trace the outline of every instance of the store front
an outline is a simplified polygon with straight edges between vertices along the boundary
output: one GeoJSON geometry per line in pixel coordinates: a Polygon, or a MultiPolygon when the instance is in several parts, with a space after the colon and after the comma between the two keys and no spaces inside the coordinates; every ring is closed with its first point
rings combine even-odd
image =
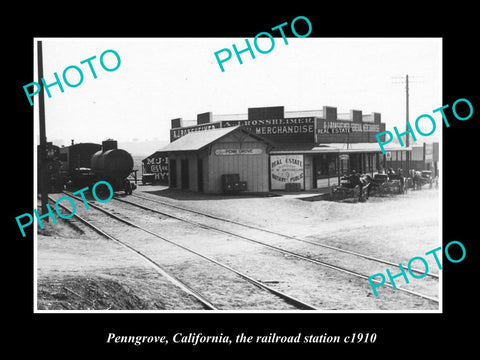
{"type": "MultiPolygon", "coordinates": [[[[272,107],[248,108],[248,114],[215,115],[208,113],[197,114],[196,125],[185,126],[182,118],[172,119],[171,140],[170,159],[171,170],[175,165],[175,171],[170,171],[173,181],[170,179],[170,187],[186,188],[196,191],[219,192],[219,187],[212,187],[208,177],[219,177],[235,166],[236,173],[248,174],[248,184],[262,184],[254,187],[255,191],[302,190],[323,189],[340,184],[340,178],[353,172],[372,175],[378,172],[383,172],[391,166],[409,168],[409,149],[391,143],[385,146],[387,153],[383,155],[375,136],[385,130],[385,123],[381,121],[381,113],[364,114],[359,110],[352,110],[348,113],[337,114],[336,107],[325,106],[320,110],[291,111],[287,113],[281,105],[272,107]],[[236,153],[219,151],[215,154],[193,150],[196,159],[190,159],[189,165],[181,162],[180,155],[185,157],[186,152],[191,146],[182,142],[185,148],[173,150],[176,142],[187,136],[197,142],[209,140],[212,134],[218,134],[233,126],[239,126],[260,142],[264,141],[270,144],[268,154],[266,150],[255,147],[251,152],[236,153]],[[202,183],[198,183],[193,178],[205,179],[202,183]],[[242,167],[236,167],[241,160],[242,167]],[[207,168],[211,164],[219,165],[207,168]],[[217,164],[213,161],[223,160],[217,164]]],[[[242,137],[238,134],[237,144],[242,144],[242,137]]]]}
{"type": "Polygon", "coordinates": [[[312,156],[313,170],[313,179],[312,188],[322,188],[331,186],[333,184],[338,182],[338,177],[341,172],[342,161],[336,153],[334,154],[324,154],[316,155],[312,156]]]}

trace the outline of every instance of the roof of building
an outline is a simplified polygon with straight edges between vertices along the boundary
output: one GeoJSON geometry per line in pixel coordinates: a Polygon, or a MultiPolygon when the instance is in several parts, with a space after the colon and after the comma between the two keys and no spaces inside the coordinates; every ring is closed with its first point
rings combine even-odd
{"type": "Polygon", "coordinates": [[[270,144],[269,141],[251,132],[240,126],[232,126],[234,127],[221,128],[189,133],[174,141],[159,150],[161,152],[171,152],[194,151],[198,151],[214,142],[219,140],[236,131],[242,131],[256,139],[270,144]]]}

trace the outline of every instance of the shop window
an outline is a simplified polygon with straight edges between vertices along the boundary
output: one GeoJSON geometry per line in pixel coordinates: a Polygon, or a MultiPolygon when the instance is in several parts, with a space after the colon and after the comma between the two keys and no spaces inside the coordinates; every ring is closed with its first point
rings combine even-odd
{"type": "MultiPolygon", "coordinates": [[[[322,155],[314,157],[316,175],[316,179],[320,179],[335,176],[337,176],[337,154],[322,154],[322,155]]],[[[345,169],[347,168],[347,165],[344,165],[345,169]]]]}

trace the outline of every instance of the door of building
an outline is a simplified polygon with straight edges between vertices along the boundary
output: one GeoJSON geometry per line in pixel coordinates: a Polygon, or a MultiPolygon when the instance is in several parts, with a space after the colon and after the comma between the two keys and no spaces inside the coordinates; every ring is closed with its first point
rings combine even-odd
{"type": "Polygon", "coordinates": [[[199,192],[203,192],[203,161],[202,159],[198,159],[197,162],[197,176],[198,190],[199,192]]]}
{"type": "Polygon", "coordinates": [[[177,186],[177,176],[176,161],[175,159],[171,159],[169,165],[169,172],[170,184],[170,188],[176,188],[177,186]]]}
{"type": "Polygon", "coordinates": [[[183,159],[185,160],[181,160],[181,188],[184,189],[188,189],[189,187],[189,163],[188,159],[183,159]]]}

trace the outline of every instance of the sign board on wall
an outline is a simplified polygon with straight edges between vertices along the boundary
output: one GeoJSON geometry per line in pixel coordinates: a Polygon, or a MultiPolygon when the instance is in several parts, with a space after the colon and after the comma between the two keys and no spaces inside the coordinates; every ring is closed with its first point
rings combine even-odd
{"type": "Polygon", "coordinates": [[[381,132],[385,131],[385,123],[355,122],[344,120],[328,121],[324,119],[316,118],[316,142],[321,143],[350,142],[354,143],[357,142],[377,142],[375,135],[381,132]]]}
{"type": "Polygon", "coordinates": [[[257,120],[227,120],[187,127],[170,129],[170,140],[171,142],[191,132],[203,131],[218,128],[226,128],[241,125],[251,132],[276,142],[293,143],[313,143],[315,136],[315,117],[299,117],[297,118],[259,119],[257,120]]]}
{"type": "Polygon", "coordinates": [[[298,183],[301,185],[301,189],[304,189],[304,160],[303,155],[271,155],[270,160],[270,168],[271,186],[272,190],[284,190],[287,183],[298,183]]]}
{"type": "Polygon", "coordinates": [[[170,142],[172,142],[185,135],[191,132],[193,132],[209,130],[217,128],[220,128],[220,123],[216,122],[218,123],[210,123],[193,126],[188,127],[171,129],[170,132],[170,142]]]}
{"type": "Polygon", "coordinates": [[[424,147],[425,161],[432,162],[433,160],[433,143],[428,144],[426,143],[425,142],[424,147]]]}
{"type": "Polygon", "coordinates": [[[248,130],[255,134],[277,142],[295,143],[302,142],[312,143],[314,141],[315,131],[314,127],[315,125],[315,117],[301,117],[297,118],[264,119],[254,120],[245,120],[221,121],[221,126],[222,128],[231,126],[242,125],[248,130]]]}
{"type": "Polygon", "coordinates": [[[154,174],[156,180],[162,183],[168,184],[168,177],[169,173],[168,168],[168,157],[164,154],[156,153],[143,160],[142,159],[143,165],[143,174],[154,174]]]}
{"type": "Polygon", "coordinates": [[[251,149],[216,149],[214,153],[218,156],[239,155],[258,155],[263,153],[263,150],[260,148],[253,148],[251,149]]]}

